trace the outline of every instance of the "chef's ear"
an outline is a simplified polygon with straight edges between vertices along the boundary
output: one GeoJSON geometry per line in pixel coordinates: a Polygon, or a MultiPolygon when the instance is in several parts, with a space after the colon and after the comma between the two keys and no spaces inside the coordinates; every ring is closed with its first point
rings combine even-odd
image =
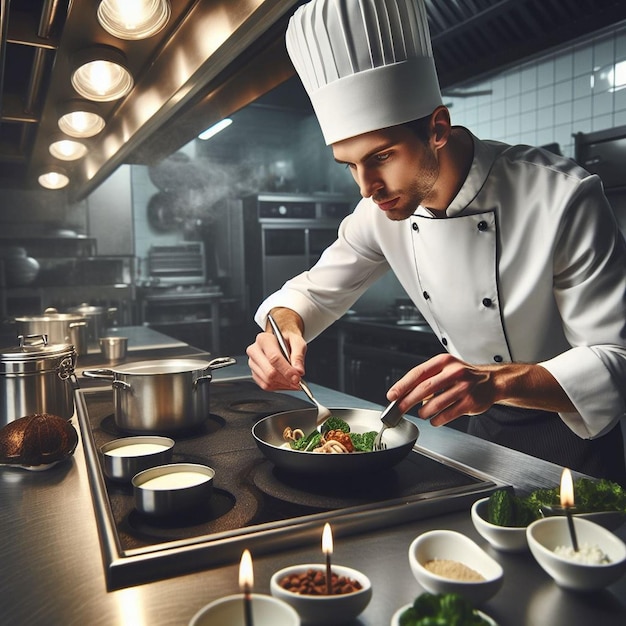
{"type": "Polygon", "coordinates": [[[447,142],[451,132],[451,126],[450,115],[447,107],[441,105],[436,108],[431,115],[430,120],[430,138],[433,148],[438,149],[442,148],[447,142]]]}

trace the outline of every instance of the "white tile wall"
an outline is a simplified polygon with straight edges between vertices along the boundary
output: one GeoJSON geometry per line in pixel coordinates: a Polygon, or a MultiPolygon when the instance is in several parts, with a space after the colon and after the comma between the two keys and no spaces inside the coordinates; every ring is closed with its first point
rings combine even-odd
{"type": "Polygon", "coordinates": [[[574,157],[574,133],[596,131],[626,124],[626,89],[612,93],[593,93],[591,87],[592,70],[626,59],[626,26],[622,25],[597,36],[516,66],[488,79],[463,85],[463,91],[493,90],[491,95],[462,98],[444,98],[445,104],[451,104],[452,123],[466,126],[480,138],[535,145],[542,145],[558,142],[564,155],[574,157]]]}

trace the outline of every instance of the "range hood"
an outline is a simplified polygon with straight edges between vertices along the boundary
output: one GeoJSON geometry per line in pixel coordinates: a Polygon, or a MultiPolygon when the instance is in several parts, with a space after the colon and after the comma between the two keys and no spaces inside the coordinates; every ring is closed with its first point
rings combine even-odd
{"type": "MultiPolygon", "coordinates": [[[[67,192],[70,200],[81,200],[124,163],[153,164],[170,155],[214,122],[236,111],[293,75],[293,69],[285,51],[284,36],[287,20],[302,0],[171,0],[171,18],[163,31],[143,41],[123,41],[108,34],[96,20],[98,2],[85,0],[0,0],[0,188],[38,188],[37,175],[52,160],[48,150],[52,135],[59,132],[57,124],[61,104],[77,97],[68,78],[76,53],[95,44],[115,47],[125,55],[136,84],[130,94],[118,102],[99,104],[107,124],[105,130],[88,142],[88,155],[69,166],[71,182],[67,192]]],[[[435,59],[444,93],[524,59],[626,20],[626,3],[621,0],[426,0],[435,59]]]]}

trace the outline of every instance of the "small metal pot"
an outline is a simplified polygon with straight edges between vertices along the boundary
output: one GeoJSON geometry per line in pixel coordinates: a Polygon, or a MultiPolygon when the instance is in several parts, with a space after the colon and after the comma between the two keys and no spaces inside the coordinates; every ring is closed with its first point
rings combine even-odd
{"type": "Polygon", "coordinates": [[[210,406],[210,388],[209,384],[212,379],[211,370],[235,364],[236,360],[231,357],[220,357],[209,361],[190,358],[183,358],[135,362],[109,369],[86,370],[82,373],[86,377],[112,380],[115,410],[114,419],[118,428],[130,433],[172,433],[197,427],[205,421],[209,414],[210,406]]]}
{"type": "Polygon", "coordinates": [[[47,308],[42,316],[27,316],[15,318],[17,329],[17,334],[25,336],[46,335],[50,344],[72,344],[75,348],[78,355],[86,355],[88,350],[87,329],[87,320],[81,315],[59,313],[55,308],[47,308]]]}
{"type": "Polygon", "coordinates": [[[136,474],[149,468],[171,462],[175,443],[173,439],[159,436],[137,436],[117,439],[104,444],[99,448],[102,455],[104,473],[110,479],[118,481],[130,481],[136,474]]]}
{"type": "Polygon", "coordinates": [[[74,410],[73,393],[76,383],[74,372],[76,365],[76,352],[74,346],[66,344],[49,344],[45,335],[25,336],[18,336],[19,346],[4,349],[0,355],[0,427],[19,418],[36,413],[49,413],[68,419],[72,417],[74,410]]]}
{"type": "Polygon", "coordinates": [[[192,463],[175,463],[151,468],[137,474],[132,479],[135,506],[141,513],[158,516],[168,516],[187,513],[205,508],[209,503],[213,490],[213,479],[215,475],[215,470],[208,466],[192,463]]]}
{"type": "Polygon", "coordinates": [[[69,308],[67,312],[85,317],[87,321],[87,340],[90,345],[97,345],[98,340],[105,335],[106,329],[114,322],[117,311],[117,307],[109,307],[89,305],[88,303],[83,303],[78,306],[69,308]]]}

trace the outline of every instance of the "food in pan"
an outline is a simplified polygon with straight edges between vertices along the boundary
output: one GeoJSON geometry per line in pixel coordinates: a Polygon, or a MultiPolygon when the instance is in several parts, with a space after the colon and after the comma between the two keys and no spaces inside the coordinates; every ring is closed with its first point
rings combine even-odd
{"type": "Polygon", "coordinates": [[[284,428],[283,437],[286,442],[283,447],[299,451],[322,453],[343,454],[357,452],[373,452],[373,443],[377,433],[373,431],[362,433],[351,432],[349,424],[340,418],[332,416],[324,423],[323,433],[316,430],[306,435],[301,429],[284,428]]]}

